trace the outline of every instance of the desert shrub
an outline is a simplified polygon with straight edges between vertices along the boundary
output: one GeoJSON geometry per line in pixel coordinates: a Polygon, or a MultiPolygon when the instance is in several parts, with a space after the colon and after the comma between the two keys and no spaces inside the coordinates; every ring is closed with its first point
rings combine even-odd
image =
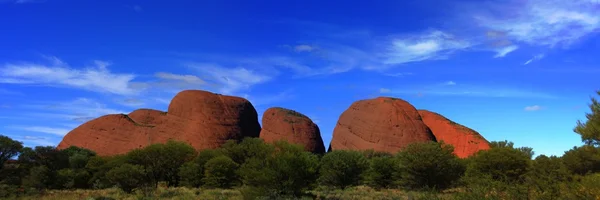
{"type": "Polygon", "coordinates": [[[208,187],[217,188],[229,188],[236,184],[237,178],[236,171],[239,165],[230,158],[226,156],[218,156],[206,162],[204,166],[204,178],[201,180],[204,182],[204,186],[208,187]]]}
{"type": "Polygon", "coordinates": [[[116,155],[118,156],[104,157],[91,157],[86,165],[85,170],[89,172],[91,177],[88,181],[88,185],[95,189],[100,189],[107,188],[113,186],[110,180],[106,177],[106,173],[109,171],[126,163],[126,156],[122,155],[116,155]]]}
{"type": "Polygon", "coordinates": [[[305,151],[302,146],[288,143],[284,141],[280,141],[273,144],[275,151],[266,158],[249,158],[241,167],[238,173],[242,178],[243,184],[246,186],[241,190],[245,198],[257,197],[278,198],[300,197],[311,185],[315,181],[317,176],[318,160],[317,156],[305,151]]]}
{"type": "Polygon", "coordinates": [[[151,181],[156,186],[159,181],[166,181],[169,186],[177,186],[179,179],[178,173],[181,166],[185,163],[193,159],[196,155],[195,149],[188,144],[183,142],[179,142],[171,140],[164,144],[153,144],[141,149],[137,149],[132,151],[127,154],[127,161],[132,164],[143,166],[151,181]]]}
{"type": "Polygon", "coordinates": [[[231,158],[235,162],[241,165],[241,164],[245,163],[246,159],[253,158],[265,158],[273,152],[273,146],[265,143],[262,139],[258,138],[253,138],[247,137],[238,143],[235,141],[231,140],[222,145],[220,150],[227,156],[231,158]]]}
{"type": "Polygon", "coordinates": [[[323,156],[321,160],[320,174],[318,180],[321,185],[335,187],[343,189],[347,187],[359,185],[364,172],[369,169],[369,162],[361,152],[355,151],[338,150],[327,153],[323,156]]]}
{"type": "Polygon", "coordinates": [[[207,149],[199,152],[197,157],[193,160],[185,163],[179,170],[180,184],[181,186],[192,187],[198,187],[203,185],[202,179],[204,178],[204,165],[211,159],[220,156],[225,155],[219,150],[211,149],[207,149]]]}
{"type": "Polygon", "coordinates": [[[394,186],[394,180],[395,182],[394,176],[396,169],[397,164],[396,159],[391,156],[377,156],[379,157],[374,157],[369,160],[370,164],[369,170],[366,173],[365,180],[366,184],[374,188],[380,189],[381,188],[390,188],[394,186]]]}
{"type": "Polygon", "coordinates": [[[466,172],[466,176],[478,177],[479,176],[489,176],[493,180],[516,183],[519,182],[523,182],[527,173],[531,168],[531,162],[529,154],[520,150],[509,147],[502,147],[500,148],[491,148],[491,149],[479,152],[470,158],[469,164],[466,172]]]}
{"type": "Polygon", "coordinates": [[[38,166],[34,167],[29,170],[29,174],[23,179],[23,185],[26,187],[34,188],[40,190],[48,188],[53,182],[53,177],[52,173],[50,169],[44,165],[40,165],[42,166],[38,166]]]}
{"type": "Polygon", "coordinates": [[[147,173],[143,166],[137,165],[128,164],[124,164],[111,170],[106,173],[106,177],[114,184],[125,192],[130,193],[134,190],[133,189],[146,186],[150,184],[150,180],[146,177],[147,173]]]}
{"type": "Polygon", "coordinates": [[[399,184],[405,187],[416,189],[423,189],[427,188],[434,189],[443,189],[447,188],[457,181],[464,174],[465,167],[459,159],[453,152],[453,147],[444,143],[430,142],[424,143],[415,143],[411,144],[406,147],[396,155],[398,167],[396,176],[399,184]]]}

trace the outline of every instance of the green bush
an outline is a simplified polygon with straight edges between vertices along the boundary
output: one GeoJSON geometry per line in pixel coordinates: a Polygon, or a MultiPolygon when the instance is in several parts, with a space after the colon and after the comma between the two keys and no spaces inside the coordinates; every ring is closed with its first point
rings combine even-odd
{"type": "Polygon", "coordinates": [[[532,165],[529,154],[520,150],[509,147],[503,147],[499,148],[492,148],[488,150],[481,151],[470,158],[469,164],[465,175],[474,177],[485,176],[489,176],[494,180],[515,183],[521,183],[525,181],[525,176],[531,168],[532,165]]]}
{"type": "Polygon", "coordinates": [[[589,173],[595,173],[600,172],[600,148],[586,145],[579,147],[575,147],[567,152],[562,156],[564,163],[571,172],[580,175],[585,175],[589,173]]]}
{"type": "Polygon", "coordinates": [[[196,155],[195,149],[188,144],[183,142],[179,142],[171,140],[164,144],[153,144],[141,149],[137,149],[132,151],[127,154],[127,162],[133,164],[143,166],[150,177],[151,182],[156,186],[159,181],[166,181],[169,186],[177,186],[179,179],[178,173],[181,166],[185,163],[193,159],[196,155]]]}
{"type": "Polygon", "coordinates": [[[561,187],[563,183],[569,182],[571,175],[561,159],[561,158],[554,156],[548,157],[544,155],[540,155],[534,160],[532,169],[527,176],[528,176],[527,184],[534,188],[535,190],[536,199],[556,199],[562,195],[562,189],[561,187]]]}
{"type": "Polygon", "coordinates": [[[147,173],[143,166],[137,165],[128,164],[124,164],[111,170],[106,173],[106,177],[114,184],[125,192],[130,193],[136,188],[144,187],[149,185],[150,181],[148,180],[147,173]]]}
{"type": "Polygon", "coordinates": [[[370,159],[370,167],[366,174],[365,180],[366,184],[372,187],[377,189],[386,188],[391,188],[395,186],[394,182],[395,180],[394,175],[396,172],[397,160],[391,156],[377,156],[379,157],[374,157],[370,159]]]}
{"type": "Polygon", "coordinates": [[[0,135],[0,170],[2,170],[6,161],[10,160],[13,157],[20,153],[23,148],[23,146],[22,142],[16,141],[6,136],[2,135],[0,135]]]}
{"type": "Polygon", "coordinates": [[[298,145],[290,144],[284,141],[279,141],[274,144],[275,151],[265,159],[259,158],[249,158],[246,163],[242,165],[238,173],[242,178],[245,187],[242,192],[246,198],[261,196],[264,197],[298,197],[302,196],[304,192],[310,188],[312,183],[316,180],[317,176],[318,160],[317,156],[309,152],[304,151],[303,147],[298,145]]]}
{"type": "Polygon", "coordinates": [[[197,157],[193,160],[186,163],[179,169],[180,185],[188,187],[198,187],[203,185],[202,179],[204,178],[204,165],[211,159],[220,156],[225,155],[219,150],[211,149],[207,149],[199,152],[197,157]]]}
{"type": "Polygon", "coordinates": [[[320,174],[318,180],[319,183],[324,186],[336,187],[342,189],[352,186],[356,186],[360,184],[364,173],[369,167],[369,162],[361,152],[355,151],[337,150],[325,154],[321,160],[320,174]]]}
{"type": "Polygon", "coordinates": [[[465,171],[465,167],[459,159],[453,152],[453,147],[444,143],[430,142],[424,143],[415,143],[411,144],[406,147],[396,155],[398,162],[397,176],[398,184],[408,188],[417,189],[443,189],[447,188],[459,180],[465,171]]]}
{"type": "Polygon", "coordinates": [[[204,178],[201,180],[204,182],[204,186],[214,188],[229,188],[236,184],[237,178],[236,171],[239,165],[230,158],[226,156],[219,156],[209,160],[204,166],[204,178]]]}

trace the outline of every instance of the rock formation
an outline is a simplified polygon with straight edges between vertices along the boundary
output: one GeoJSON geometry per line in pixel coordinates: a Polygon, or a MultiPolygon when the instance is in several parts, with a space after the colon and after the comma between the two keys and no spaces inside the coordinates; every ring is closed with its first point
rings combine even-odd
{"type": "Polygon", "coordinates": [[[425,110],[420,110],[418,111],[426,125],[430,128],[437,140],[454,146],[454,152],[458,157],[465,158],[481,150],[486,150],[490,148],[488,141],[477,132],[471,129],[456,123],[437,113],[425,110]]]}
{"type": "Polygon", "coordinates": [[[348,149],[361,150],[372,149],[376,151],[380,151],[394,153],[411,143],[420,142],[435,141],[435,138],[431,131],[424,123],[415,107],[403,100],[395,98],[383,97],[377,97],[379,98],[363,100],[355,102],[345,111],[341,115],[334,130],[330,148],[333,150],[339,150],[348,149]]]}
{"type": "Polygon", "coordinates": [[[275,107],[266,110],[263,115],[262,122],[262,129],[259,136],[266,142],[272,142],[280,140],[285,140],[289,142],[302,145],[308,151],[321,154],[325,152],[325,148],[321,137],[319,128],[311,119],[304,115],[295,111],[283,108],[275,107]]]}
{"type": "Polygon", "coordinates": [[[221,95],[199,90],[186,90],[179,93],[172,99],[167,112],[148,109],[141,109],[134,111],[127,115],[121,114],[106,115],[84,123],[67,134],[58,146],[59,149],[75,146],[91,149],[101,155],[112,155],[125,153],[133,149],[143,147],[155,143],[164,143],[170,139],[187,142],[197,149],[216,148],[229,139],[239,140],[245,137],[259,137],[260,129],[256,110],[248,100],[238,97],[221,95]]]}

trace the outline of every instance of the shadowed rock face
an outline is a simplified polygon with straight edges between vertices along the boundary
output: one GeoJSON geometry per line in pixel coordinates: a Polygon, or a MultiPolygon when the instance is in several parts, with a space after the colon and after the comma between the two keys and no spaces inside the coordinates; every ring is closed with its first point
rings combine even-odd
{"type": "Polygon", "coordinates": [[[289,109],[274,107],[276,108],[269,108],[264,112],[262,120],[262,129],[259,136],[266,142],[272,142],[280,140],[285,140],[291,143],[300,144],[308,151],[321,154],[325,152],[325,148],[321,137],[319,128],[311,119],[300,113],[289,109]]]}
{"type": "Polygon", "coordinates": [[[395,153],[411,143],[420,142],[435,141],[435,138],[430,130],[424,123],[415,107],[403,100],[395,98],[382,97],[358,101],[353,103],[347,110],[342,113],[334,130],[330,148],[333,150],[342,150],[346,149],[361,150],[372,149],[376,151],[395,153]]]}
{"type": "Polygon", "coordinates": [[[425,110],[418,110],[425,123],[432,131],[437,140],[438,141],[442,141],[447,144],[454,146],[454,153],[459,157],[463,158],[468,157],[481,150],[486,150],[490,148],[488,141],[477,132],[471,129],[456,123],[437,113],[425,110]]]}
{"type": "Polygon", "coordinates": [[[240,97],[226,96],[198,90],[187,90],[179,93],[174,97],[169,106],[168,112],[149,109],[141,109],[134,111],[127,115],[122,114],[108,115],[89,121],[76,128],[67,134],[58,146],[58,150],[72,146],[76,146],[91,149],[101,155],[109,155],[122,154],[134,149],[144,147],[154,143],[163,143],[171,139],[187,142],[197,149],[217,148],[228,139],[239,140],[245,137],[258,137],[260,132],[260,126],[258,122],[257,112],[249,101],[240,97]]]}

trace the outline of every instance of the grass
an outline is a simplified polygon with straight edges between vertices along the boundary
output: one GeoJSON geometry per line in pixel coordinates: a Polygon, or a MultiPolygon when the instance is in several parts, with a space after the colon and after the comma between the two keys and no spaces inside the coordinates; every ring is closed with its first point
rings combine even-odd
{"type": "Polygon", "coordinates": [[[197,199],[218,200],[233,199],[231,200],[243,199],[240,192],[236,190],[214,189],[202,189],[178,187],[179,188],[160,188],[148,194],[145,194],[141,191],[136,191],[130,194],[124,192],[116,188],[97,190],[51,190],[39,195],[35,195],[20,197],[7,198],[7,199],[20,200],[143,200],[163,199],[170,200],[193,200],[197,199]]]}
{"type": "MultiPolygon", "coordinates": [[[[16,200],[143,200],[165,199],[168,200],[191,200],[195,199],[212,200],[239,200],[244,199],[240,191],[235,189],[205,189],[176,187],[174,188],[161,188],[146,194],[141,190],[135,191],[130,194],[124,192],[116,188],[97,190],[51,190],[39,195],[31,195],[29,196],[6,198],[16,200]]],[[[440,200],[453,199],[451,194],[444,193],[422,192],[408,192],[396,189],[384,189],[378,190],[365,186],[358,186],[343,190],[339,189],[318,189],[308,192],[312,197],[298,198],[302,199],[339,200],[402,200],[407,199],[416,200],[420,199],[427,200],[440,200]]]]}

